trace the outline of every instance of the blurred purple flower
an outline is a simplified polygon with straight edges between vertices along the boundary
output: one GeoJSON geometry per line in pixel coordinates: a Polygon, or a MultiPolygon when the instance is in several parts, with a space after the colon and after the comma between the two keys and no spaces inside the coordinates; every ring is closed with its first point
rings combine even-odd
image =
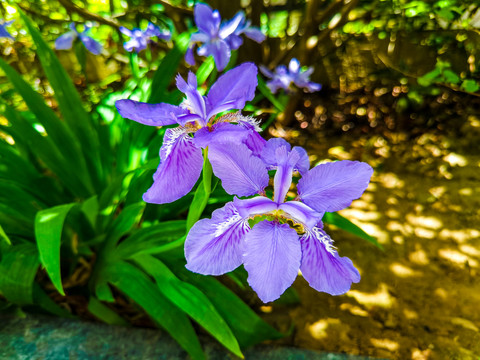
{"type": "MultiPolygon", "coordinates": [[[[203,163],[202,148],[209,146],[208,154],[209,158],[221,156],[222,148],[235,144],[242,144],[256,153],[262,148],[265,141],[258,134],[259,128],[253,118],[243,116],[238,113],[230,113],[216,119],[216,115],[225,111],[244,108],[246,102],[253,99],[257,82],[257,67],[252,63],[245,63],[222,75],[212,86],[207,96],[202,96],[197,89],[197,78],[193,73],[189,73],[187,82],[178,74],[177,79],[177,87],[186,97],[180,106],[171,105],[166,103],[154,104],[143,103],[131,100],[120,100],[115,103],[120,114],[124,117],[146,125],[159,126],[178,124],[176,128],[166,130],[160,153],[161,162],[154,176],[154,182],[151,188],[144,194],[143,198],[146,202],[160,204],[172,202],[186,195],[192,188],[200,175],[203,163]],[[194,138],[188,135],[194,132],[194,138]],[[213,144],[220,145],[212,149],[213,144]]],[[[217,171],[215,164],[213,171],[217,171]]]]}
{"type": "Polygon", "coordinates": [[[125,50],[130,52],[132,51],[139,52],[146,49],[148,43],[152,41],[151,38],[156,37],[163,40],[169,40],[171,37],[171,33],[167,30],[160,30],[157,26],[152,23],[149,23],[145,32],[138,28],[134,28],[132,31],[122,26],[119,29],[122,33],[130,38],[124,45],[125,50]]]}
{"type": "MultiPolygon", "coordinates": [[[[304,277],[314,289],[334,295],[339,295],[349,291],[351,284],[360,281],[360,275],[349,258],[339,256],[333,245],[333,240],[324,232],[321,220],[325,212],[337,211],[346,207],[355,199],[359,198],[367,187],[373,170],[368,164],[354,161],[341,161],[320,165],[310,170],[308,156],[303,148],[290,146],[284,139],[270,139],[265,145],[259,157],[254,155],[242,144],[231,145],[223,150],[222,154],[210,158],[215,175],[219,176],[227,192],[247,197],[260,192],[260,196],[242,200],[235,197],[234,201],[213,212],[211,219],[203,219],[196,223],[189,232],[185,244],[186,267],[194,272],[206,275],[220,275],[231,271],[243,264],[248,273],[248,282],[263,302],[275,301],[293,283],[300,269],[304,277]],[[296,170],[303,176],[297,184],[298,196],[294,201],[284,201],[292,183],[292,175],[296,170]],[[263,190],[268,184],[268,169],[275,169],[273,200],[265,196],[263,190]],[[252,228],[249,221],[254,223],[252,228]]],[[[214,145],[209,149],[214,149],[219,145],[214,145]]]]}
{"type": "Polygon", "coordinates": [[[0,23],[0,38],[8,38],[13,40],[15,39],[6,29],[6,27],[11,25],[14,21],[13,19],[12,21],[8,21],[0,23]]]}
{"type": "Polygon", "coordinates": [[[55,49],[60,50],[67,50],[71,49],[75,40],[79,38],[85,46],[88,51],[95,55],[100,55],[103,49],[101,44],[86,34],[91,27],[87,25],[84,26],[84,32],[78,32],[74,23],[69,24],[70,31],[58,37],[55,42],[55,49]]]}
{"type": "Polygon", "coordinates": [[[221,72],[227,65],[231,56],[231,50],[237,49],[244,42],[240,36],[242,34],[258,42],[262,42],[265,38],[259,29],[250,26],[250,22],[246,20],[243,12],[239,12],[230,20],[222,23],[218,10],[214,10],[206,4],[202,3],[197,3],[194,10],[194,18],[199,31],[193,34],[190,39],[190,44],[185,56],[187,63],[191,65],[195,64],[194,54],[193,51],[196,44],[200,44],[197,50],[197,54],[201,56],[213,55],[217,69],[221,72]]]}
{"type": "Polygon", "coordinates": [[[266,77],[272,80],[267,81],[267,85],[272,92],[272,93],[276,93],[279,89],[283,89],[290,92],[292,83],[298,87],[303,88],[309,92],[319,91],[322,87],[321,84],[311,82],[309,78],[314,69],[311,67],[306,70],[301,69],[299,61],[292,57],[287,70],[287,67],[283,65],[278,66],[273,72],[269,71],[266,67],[260,65],[260,70],[266,77]]]}

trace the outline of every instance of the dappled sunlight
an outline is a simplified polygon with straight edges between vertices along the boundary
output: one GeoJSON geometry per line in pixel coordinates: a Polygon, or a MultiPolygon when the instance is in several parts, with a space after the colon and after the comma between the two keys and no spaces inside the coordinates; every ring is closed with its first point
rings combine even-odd
{"type": "Polygon", "coordinates": [[[468,262],[468,266],[473,267],[478,267],[478,261],[454,249],[440,249],[438,253],[440,257],[456,265],[463,266],[465,266],[468,262]]]}
{"type": "Polygon", "coordinates": [[[414,270],[409,267],[399,263],[392,263],[389,267],[390,271],[391,271],[396,275],[399,277],[403,278],[412,277],[421,277],[422,273],[419,271],[414,270]]]}
{"type": "Polygon", "coordinates": [[[371,338],[370,340],[373,345],[378,348],[385,349],[391,352],[395,352],[399,347],[399,343],[391,340],[389,339],[383,339],[371,338]]]}
{"type": "Polygon", "coordinates": [[[347,296],[354,298],[357,302],[367,307],[371,307],[378,306],[386,308],[390,308],[394,304],[395,300],[389,293],[387,285],[385,283],[381,283],[376,292],[370,293],[363,292],[356,290],[352,290],[347,293],[347,296]]]}

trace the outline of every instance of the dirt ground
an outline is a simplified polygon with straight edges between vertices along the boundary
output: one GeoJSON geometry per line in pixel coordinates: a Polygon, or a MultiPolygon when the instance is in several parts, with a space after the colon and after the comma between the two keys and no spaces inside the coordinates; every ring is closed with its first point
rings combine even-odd
{"type": "Polygon", "coordinates": [[[292,334],[284,343],[304,348],[324,351],[355,354],[391,359],[480,359],[480,283],[479,279],[480,247],[480,151],[480,119],[474,115],[468,115],[455,131],[432,129],[413,137],[408,132],[385,131],[374,134],[350,134],[327,136],[320,131],[307,137],[298,137],[299,131],[273,131],[274,135],[282,135],[298,145],[305,146],[318,162],[323,159],[342,159],[361,160],[370,163],[376,170],[370,185],[364,195],[341,213],[372,235],[383,245],[384,251],[339,229],[326,228],[336,243],[340,255],[350,257],[363,277],[347,294],[335,297],[312,290],[300,276],[294,284],[301,301],[300,305],[263,307],[265,318],[283,331],[293,328],[292,334]]]}

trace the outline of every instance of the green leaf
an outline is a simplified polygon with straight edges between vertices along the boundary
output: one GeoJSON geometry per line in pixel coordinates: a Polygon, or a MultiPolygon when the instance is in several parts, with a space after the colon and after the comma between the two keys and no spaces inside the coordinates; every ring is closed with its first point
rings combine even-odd
{"type": "Polygon", "coordinates": [[[84,181],[88,182],[90,180],[85,176],[86,169],[86,165],[81,152],[81,146],[78,140],[67,126],[58,117],[51,108],[47,106],[42,96],[35,91],[13,68],[0,58],[0,66],[17,91],[22,97],[29,108],[36,117],[37,121],[41,123],[50,138],[57,148],[68,161],[68,162],[77,164],[77,172],[76,176],[84,181]]]}
{"type": "Polygon", "coordinates": [[[126,326],[130,324],[120,316],[114,311],[99,301],[95,297],[91,296],[89,299],[88,307],[87,308],[89,312],[99,319],[108,324],[114,325],[126,326]]]}
{"type": "Polygon", "coordinates": [[[447,83],[456,84],[460,82],[461,80],[459,76],[456,73],[449,69],[447,69],[443,71],[443,75],[447,83]]]}
{"type": "Polygon", "coordinates": [[[220,315],[227,323],[233,332],[241,347],[247,347],[266,340],[277,339],[284,336],[277,331],[259,317],[255,312],[228,289],[213,278],[192,273],[186,270],[182,271],[178,270],[177,275],[182,276],[183,280],[187,281],[202,291],[209,299],[220,315]]]}
{"type": "Polygon", "coordinates": [[[13,244],[11,242],[11,241],[1,225],[0,223],[0,240],[2,240],[8,244],[9,245],[13,244]]]}
{"type": "Polygon", "coordinates": [[[65,309],[57,305],[44,291],[38,283],[34,283],[33,290],[33,297],[34,303],[41,307],[43,309],[54,315],[61,317],[68,318],[72,318],[76,317],[71,314],[65,309]]]}
{"type": "Polygon", "coordinates": [[[126,234],[139,222],[145,208],[145,202],[138,203],[132,204],[124,208],[119,215],[113,222],[111,226],[107,229],[108,239],[108,243],[112,245],[112,246],[116,244],[121,237],[126,234]]]}
{"type": "Polygon", "coordinates": [[[198,84],[203,84],[214,70],[215,68],[214,60],[212,57],[208,57],[199,67],[196,73],[198,84]]]}
{"type": "Polygon", "coordinates": [[[135,262],[154,278],[160,290],[170,301],[196,321],[218,340],[222,344],[229,350],[239,357],[243,357],[237,341],[229,327],[218,313],[213,305],[203,293],[191,284],[181,281],[172,273],[168,267],[159,260],[149,255],[142,255],[134,258],[135,262]]]}
{"type": "Polygon", "coordinates": [[[53,284],[60,294],[65,295],[62,285],[60,266],[60,255],[61,237],[64,225],[64,221],[68,213],[76,203],[71,203],[57,206],[47,209],[39,211],[36,216],[35,221],[35,236],[40,257],[40,260],[51,280],[53,284]]]}
{"type": "Polygon", "coordinates": [[[258,78],[258,89],[274,106],[279,112],[283,112],[285,109],[285,105],[278,101],[267,86],[266,85],[265,81],[260,76],[256,77],[258,78]]]}
{"type": "Polygon", "coordinates": [[[211,193],[212,168],[208,158],[208,146],[204,151],[204,161],[202,173],[203,177],[202,181],[199,184],[195,193],[194,198],[189,208],[187,219],[187,233],[193,225],[197,222],[206,206],[208,202],[209,197],[211,193]]]}
{"type": "Polygon", "coordinates": [[[83,106],[81,99],[66,71],[62,66],[55,54],[42,37],[40,33],[25,14],[19,8],[18,11],[26,26],[26,28],[30,34],[36,47],[36,52],[41,63],[44,71],[52,87],[61,112],[65,121],[77,136],[82,146],[83,153],[87,162],[88,174],[91,175],[92,181],[95,185],[99,185],[103,172],[99,151],[100,147],[98,136],[93,125],[91,118],[83,106]]]}
{"type": "Polygon", "coordinates": [[[125,262],[120,262],[112,264],[106,268],[101,276],[113,285],[143,308],[151,317],[156,322],[164,328],[189,354],[195,360],[205,359],[200,343],[190,322],[187,316],[167,299],[163,295],[155,284],[141,270],[130,264],[125,262]]]}
{"type": "Polygon", "coordinates": [[[141,254],[153,254],[165,250],[172,247],[172,244],[177,243],[176,240],[181,239],[185,232],[186,221],[181,220],[162,222],[151,226],[140,229],[135,232],[119,244],[115,250],[116,256],[123,259],[129,258],[141,254]]]}
{"type": "Polygon", "coordinates": [[[339,228],[359,237],[371,243],[379,248],[383,250],[382,245],[373,237],[364,232],[362,229],[343,216],[335,212],[335,213],[326,212],[322,220],[327,223],[338,227],[339,228]]]}
{"type": "Polygon", "coordinates": [[[11,302],[20,305],[33,304],[33,289],[34,279],[39,265],[38,254],[34,244],[26,243],[10,247],[2,253],[2,257],[0,263],[0,293],[11,302]]]}
{"type": "Polygon", "coordinates": [[[56,174],[72,193],[78,196],[83,196],[89,192],[88,188],[83,184],[80,176],[74,172],[75,168],[68,163],[63,156],[61,151],[49,136],[45,137],[38,133],[28,121],[17,111],[3,102],[0,97],[0,111],[8,120],[12,125],[10,130],[15,141],[25,145],[30,151],[34,150],[33,155],[41,159],[49,169],[56,174]]]}
{"type": "Polygon", "coordinates": [[[472,79],[467,79],[462,82],[461,86],[464,90],[468,92],[473,93],[477,92],[480,88],[479,84],[474,80],[472,79]]]}

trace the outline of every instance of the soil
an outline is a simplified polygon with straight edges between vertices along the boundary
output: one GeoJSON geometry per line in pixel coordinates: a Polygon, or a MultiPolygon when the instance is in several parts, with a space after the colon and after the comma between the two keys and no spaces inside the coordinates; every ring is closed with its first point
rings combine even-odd
{"type": "MultiPolygon", "coordinates": [[[[298,121],[292,129],[270,128],[272,135],[285,137],[294,144],[305,146],[314,161],[344,159],[367,161],[376,169],[370,185],[362,197],[340,213],[358,225],[382,244],[384,251],[342,230],[326,226],[335,242],[340,255],[350,257],[363,278],[344,295],[335,297],[314,291],[300,276],[293,285],[300,297],[300,305],[277,305],[260,307],[265,319],[284,332],[293,327],[292,335],[282,341],[286,344],[308,349],[363,355],[389,359],[480,359],[480,283],[479,279],[480,249],[480,150],[480,119],[476,104],[461,98],[452,103],[441,106],[446,93],[433,100],[435,109],[432,113],[412,112],[409,119],[416,119],[405,128],[405,118],[392,126],[388,114],[384,114],[388,121],[376,121],[375,126],[368,129],[368,120],[356,117],[343,119],[343,124],[320,127],[315,125],[315,119],[304,119],[303,114],[295,114],[298,121]],[[344,125],[353,123],[355,131],[340,131],[344,125]],[[422,117],[426,119],[422,126],[416,127],[422,117]]],[[[319,105],[313,105],[307,99],[305,113],[314,106],[316,114],[319,105]]],[[[340,114],[353,113],[340,110],[340,114]]]]}

